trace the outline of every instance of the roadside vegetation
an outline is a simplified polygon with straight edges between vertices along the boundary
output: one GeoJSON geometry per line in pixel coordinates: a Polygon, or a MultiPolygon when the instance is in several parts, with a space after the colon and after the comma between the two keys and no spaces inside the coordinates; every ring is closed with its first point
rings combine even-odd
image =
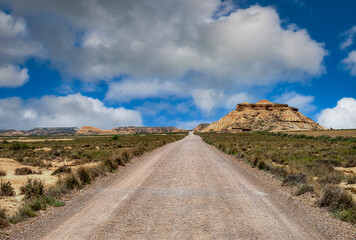
{"type": "Polygon", "coordinates": [[[349,222],[356,223],[356,205],[355,201],[356,187],[356,173],[352,171],[356,166],[356,138],[350,137],[340,137],[320,136],[316,137],[303,135],[291,135],[284,133],[255,132],[251,133],[199,133],[205,142],[214,146],[226,153],[233,155],[242,160],[259,169],[269,171],[279,177],[282,182],[282,185],[296,187],[295,195],[300,195],[309,192],[315,194],[319,197],[315,204],[319,206],[328,208],[334,216],[349,222]]]}
{"type": "Polygon", "coordinates": [[[0,206],[0,229],[9,225],[9,223],[16,223],[35,216],[37,211],[44,210],[49,206],[59,207],[65,205],[62,200],[63,195],[78,189],[82,189],[85,185],[89,184],[98,177],[104,175],[108,172],[112,172],[129,162],[132,158],[140,156],[147,152],[171,142],[179,140],[186,136],[186,133],[182,134],[156,134],[134,135],[96,136],[77,136],[69,141],[54,141],[52,135],[47,142],[46,137],[40,137],[41,141],[35,141],[39,137],[34,138],[28,137],[25,139],[30,141],[25,142],[12,138],[7,138],[0,142],[0,158],[13,159],[12,161],[22,167],[16,167],[10,171],[7,169],[2,169],[2,160],[0,159],[0,176],[1,180],[0,191],[0,201],[6,198],[13,198],[21,196],[22,202],[18,210],[15,214],[7,214],[6,205],[0,206]],[[11,183],[15,178],[18,183],[19,178],[24,179],[23,185],[16,190],[11,183]],[[46,184],[46,177],[58,179],[51,184],[46,184]]]}

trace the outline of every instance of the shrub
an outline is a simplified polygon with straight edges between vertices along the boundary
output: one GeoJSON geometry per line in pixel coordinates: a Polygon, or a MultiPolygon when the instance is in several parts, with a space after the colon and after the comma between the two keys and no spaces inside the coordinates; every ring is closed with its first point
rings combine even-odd
{"type": "Polygon", "coordinates": [[[27,144],[25,143],[21,143],[16,141],[15,143],[14,141],[10,147],[10,150],[14,150],[15,151],[23,149],[29,148],[27,144]]]}
{"type": "Polygon", "coordinates": [[[31,207],[25,204],[25,205],[20,208],[17,214],[9,218],[9,221],[14,224],[24,220],[28,218],[31,218],[36,216],[36,214],[31,207]]]}
{"type": "Polygon", "coordinates": [[[83,184],[91,184],[89,183],[93,180],[92,179],[91,175],[88,169],[84,167],[79,167],[81,168],[78,168],[76,172],[79,178],[83,184]]]}
{"type": "Polygon", "coordinates": [[[301,184],[305,184],[306,182],[306,175],[302,173],[297,173],[299,174],[293,174],[286,177],[282,184],[282,186],[296,186],[301,184]]]}
{"type": "Polygon", "coordinates": [[[22,194],[25,194],[25,199],[29,199],[39,197],[44,195],[44,185],[41,180],[36,179],[32,179],[28,178],[27,183],[26,185],[21,187],[20,189],[22,194]]]}
{"type": "Polygon", "coordinates": [[[31,169],[27,167],[23,167],[21,168],[17,168],[15,171],[15,175],[28,175],[33,173],[31,169]]]}
{"type": "Polygon", "coordinates": [[[47,203],[45,198],[41,197],[39,197],[32,199],[33,200],[27,202],[28,207],[29,207],[34,211],[45,210],[47,207],[47,203]]]}
{"type": "Polygon", "coordinates": [[[124,163],[129,162],[129,161],[131,157],[131,155],[129,151],[127,150],[125,150],[121,153],[122,159],[124,162],[124,163]]]}
{"type": "Polygon", "coordinates": [[[118,167],[118,163],[114,160],[110,158],[107,158],[103,160],[102,163],[103,168],[107,171],[113,171],[117,169],[118,167]]]}
{"type": "Polygon", "coordinates": [[[296,192],[295,191],[293,195],[295,196],[298,196],[303,194],[307,192],[313,193],[314,191],[314,187],[309,185],[304,185],[300,186],[296,192]]]}
{"type": "Polygon", "coordinates": [[[323,190],[323,191],[321,198],[317,201],[317,204],[321,207],[331,207],[335,209],[336,208],[345,208],[352,207],[354,204],[352,198],[352,196],[345,191],[345,190],[338,186],[332,185],[327,185],[323,190]]]}
{"type": "Polygon", "coordinates": [[[113,160],[119,165],[124,166],[125,164],[124,160],[123,159],[122,154],[115,154],[112,156],[112,160],[113,160]]]}
{"type": "Polygon", "coordinates": [[[113,135],[112,138],[112,140],[118,140],[119,138],[119,136],[117,135],[113,135]]]}
{"type": "Polygon", "coordinates": [[[9,223],[6,219],[0,218],[0,219],[0,229],[3,229],[11,225],[9,223]]]}
{"type": "Polygon", "coordinates": [[[0,170],[0,176],[6,176],[6,172],[4,170],[0,170]]]}
{"type": "Polygon", "coordinates": [[[6,209],[2,208],[0,208],[0,218],[5,219],[7,219],[6,213],[6,209]]]}
{"type": "Polygon", "coordinates": [[[7,182],[3,182],[1,178],[0,189],[0,196],[15,196],[15,192],[14,189],[9,181],[7,182]]]}
{"type": "Polygon", "coordinates": [[[69,167],[65,165],[63,166],[62,166],[56,169],[51,175],[56,175],[60,173],[71,173],[72,171],[73,170],[69,167]]]}
{"type": "Polygon", "coordinates": [[[97,167],[92,167],[88,169],[90,173],[90,174],[92,177],[94,179],[99,176],[103,174],[103,171],[97,167]]]}
{"type": "Polygon", "coordinates": [[[72,190],[76,188],[82,188],[82,184],[81,181],[77,175],[73,173],[69,174],[71,175],[66,176],[63,180],[64,181],[59,183],[62,183],[64,188],[64,193],[67,190],[72,190]]]}

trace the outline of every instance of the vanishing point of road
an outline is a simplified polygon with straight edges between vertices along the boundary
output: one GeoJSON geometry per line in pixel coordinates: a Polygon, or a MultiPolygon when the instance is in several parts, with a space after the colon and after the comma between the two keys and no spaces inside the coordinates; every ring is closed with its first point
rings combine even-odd
{"type": "Polygon", "coordinates": [[[146,154],[129,166],[107,178],[105,183],[88,187],[65,206],[57,209],[34,220],[19,233],[9,238],[22,239],[141,239],[281,239],[285,240],[310,239],[346,239],[356,235],[346,236],[336,232],[334,236],[329,235],[328,225],[318,225],[318,220],[313,219],[314,215],[308,215],[308,209],[304,210],[283,193],[270,182],[273,178],[266,173],[251,168],[246,164],[235,160],[202,141],[200,137],[191,133],[182,140],[172,143],[146,154]]]}

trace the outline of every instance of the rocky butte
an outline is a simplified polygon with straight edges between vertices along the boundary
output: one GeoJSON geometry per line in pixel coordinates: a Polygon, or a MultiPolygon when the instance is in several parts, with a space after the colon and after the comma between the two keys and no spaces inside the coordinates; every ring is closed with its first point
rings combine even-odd
{"type": "Polygon", "coordinates": [[[273,103],[265,99],[259,101],[256,103],[249,103],[245,102],[237,105],[236,110],[232,111],[218,121],[214,122],[200,132],[230,132],[253,131],[270,131],[274,132],[283,131],[296,131],[307,130],[311,131],[316,130],[323,130],[327,129],[323,127],[309,118],[300,113],[297,108],[291,107],[286,104],[273,103]]]}

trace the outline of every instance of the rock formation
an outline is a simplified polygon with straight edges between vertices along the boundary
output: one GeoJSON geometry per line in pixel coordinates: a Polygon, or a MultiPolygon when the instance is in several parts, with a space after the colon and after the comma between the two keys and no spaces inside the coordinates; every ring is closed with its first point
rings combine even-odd
{"type": "Polygon", "coordinates": [[[103,130],[95,127],[85,126],[83,127],[77,131],[77,134],[86,134],[91,135],[89,134],[97,135],[114,134],[119,134],[116,131],[112,130],[103,130]]]}
{"type": "Polygon", "coordinates": [[[245,102],[237,105],[236,110],[229,113],[218,121],[211,124],[200,132],[221,132],[258,131],[272,131],[274,132],[281,131],[317,130],[324,130],[326,129],[309,118],[300,113],[297,108],[290,107],[286,104],[273,103],[267,100],[262,100],[254,104],[245,102]]]}
{"type": "Polygon", "coordinates": [[[132,127],[134,126],[128,127],[119,127],[112,129],[104,130],[94,127],[89,126],[85,126],[80,129],[74,127],[60,128],[36,128],[29,130],[0,130],[0,136],[32,136],[55,135],[73,135],[77,134],[82,135],[104,135],[127,134],[135,134],[140,133],[138,134],[151,133],[161,133],[180,132],[184,132],[184,130],[179,129],[175,127],[132,127]]]}
{"type": "Polygon", "coordinates": [[[196,127],[192,130],[194,131],[201,131],[206,128],[211,124],[207,123],[203,123],[201,124],[200,124],[196,127]]]}
{"type": "Polygon", "coordinates": [[[119,127],[112,129],[118,132],[120,134],[125,134],[142,133],[140,134],[149,133],[162,133],[179,132],[183,132],[184,130],[179,129],[175,127],[138,127],[131,126],[127,127],[119,127]]]}
{"type": "Polygon", "coordinates": [[[35,136],[54,135],[72,135],[77,133],[78,128],[72,127],[50,127],[48,128],[36,128],[29,130],[12,130],[14,129],[8,130],[0,130],[0,135],[3,136],[35,136]]]}
{"type": "Polygon", "coordinates": [[[177,132],[181,132],[184,130],[178,129],[175,127],[136,127],[132,126],[126,127],[117,127],[113,129],[109,130],[102,130],[98,128],[86,126],[81,128],[81,129],[76,132],[79,134],[94,134],[98,135],[113,134],[135,134],[156,133],[162,133],[177,132]]]}

